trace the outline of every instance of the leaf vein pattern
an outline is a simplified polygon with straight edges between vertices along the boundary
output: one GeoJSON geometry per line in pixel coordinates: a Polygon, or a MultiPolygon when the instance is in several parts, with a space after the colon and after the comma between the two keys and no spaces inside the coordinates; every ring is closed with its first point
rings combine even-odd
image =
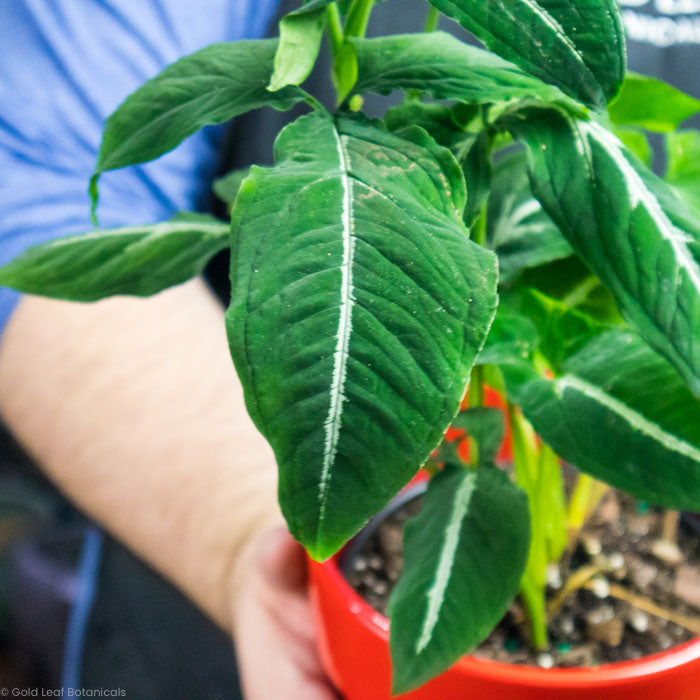
{"type": "Polygon", "coordinates": [[[472,495],[475,489],[475,473],[465,475],[461,484],[457,490],[453,501],[451,515],[445,531],[445,535],[433,583],[427,594],[428,604],[420,635],[416,645],[416,654],[421,654],[431,641],[445,597],[446,591],[450,580],[463,521],[466,515],[472,495]]]}
{"type": "Polygon", "coordinates": [[[354,232],[354,218],[352,208],[353,189],[352,180],[349,175],[349,158],[340,133],[334,127],[333,132],[336,141],[339,161],[339,170],[343,188],[342,226],[343,244],[343,260],[341,266],[341,278],[339,323],[336,339],[336,348],[334,354],[334,365],[330,391],[330,403],[328,416],[325,423],[326,435],[319,491],[319,530],[324,522],[332,466],[335,461],[342,422],[343,405],[346,397],[344,393],[350,337],[352,332],[352,308],[354,304],[354,292],[352,271],[355,241],[354,232]]]}
{"type": "Polygon", "coordinates": [[[567,375],[556,381],[556,392],[561,395],[568,389],[580,392],[589,398],[603,405],[618,415],[634,429],[652,438],[663,445],[669,450],[700,462],[700,450],[657,425],[636,411],[609,394],[581,379],[572,375],[567,375]]]}

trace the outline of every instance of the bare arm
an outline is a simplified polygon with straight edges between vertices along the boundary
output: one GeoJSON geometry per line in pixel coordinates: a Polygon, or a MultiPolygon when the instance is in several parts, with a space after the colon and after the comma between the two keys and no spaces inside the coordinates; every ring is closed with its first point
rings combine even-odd
{"type": "Polygon", "coordinates": [[[280,520],[276,502],[276,474],[272,452],[249,420],[228,352],[221,308],[199,279],[149,299],[117,298],[86,306],[29,297],[23,299],[6,330],[0,350],[0,410],[9,426],[64,493],[179,587],[223,627],[231,628],[229,583],[245,546],[256,534],[280,520]]]}

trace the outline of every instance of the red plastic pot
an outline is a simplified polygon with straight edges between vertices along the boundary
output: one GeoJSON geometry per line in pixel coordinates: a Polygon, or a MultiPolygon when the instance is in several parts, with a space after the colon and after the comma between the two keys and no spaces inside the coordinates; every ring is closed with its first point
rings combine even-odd
{"type": "MultiPolygon", "coordinates": [[[[449,670],[417,690],[399,697],[411,700],[700,700],[700,637],[690,642],[640,660],[589,668],[543,670],[539,668],[504,664],[465,656],[449,670]]],[[[340,570],[341,552],[326,562],[320,563],[309,560],[310,590],[321,659],[328,675],[347,700],[389,700],[391,696],[391,667],[388,643],[389,621],[370,607],[348,584],[340,570]]],[[[503,409],[503,401],[497,393],[487,387],[486,404],[503,409]]],[[[511,456],[511,441],[508,430],[498,458],[508,460],[511,456]]],[[[446,438],[459,440],[464,433],[453,431],[446,438]]],[[[420,472],[412,482],[425,480],[428,476],[420,472]]]]}
{"type": "MultiPolygon", "coordinates": [[[[410,700],[592,700],[700,700],[700,638],[667,651],[640,660],[589,668],[544,670],[539,668],[511,665],[465,657],[446,672],[416,691],[400,696],[410,700]]],[[[337,556],[324,563],[310,562],[310,586],[321,658],[328,675],[347,700],[390,700],[391,670],[388,643],[388,620],[376,612],[355,593],[340,573],[337,556]]]]}

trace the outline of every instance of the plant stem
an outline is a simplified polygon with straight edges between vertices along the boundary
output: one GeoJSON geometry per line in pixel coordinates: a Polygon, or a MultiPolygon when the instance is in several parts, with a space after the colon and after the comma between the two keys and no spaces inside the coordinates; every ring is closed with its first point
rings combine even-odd
{"type": "Polygon", "coordinates": [[[440,13],[438,9],[434,7],[430,7],[427,17],[424,29],[424,33],[428,33],[436,31],[438,25],[440,13]]]}
{"type": "Polygon", "coordinates": [[[578,306],[586,300],[592,291],[600,285],[599,279],[596,276],[592,275],[583,280],[570,291],[562,300],[565,305],[572,308],[578,306]]]}
{"type": "Polygon", "coordinates": [[[523,578],[521,585],[521,593],[530,619],[532,642],[534,648],[539,651],[549,648],[549,643],[547,629],[547,617],[546,613],[544,588],[536,585],[527,574],[523,578]]]}
{"type": "Polygon", "coordinates": [[[548,504],[545,497],[546,491],[542,482],[545,470],[541,468],[537,439],[530,425],[516,406],[508,401],[507,412],[511,429],[513,450],[513,459],[517,481],[526,492],[528,496],[531,524],[531,536],[530,551],[526,568],[521,584],[521,595],[529,615],[533,647],[539,650],[547,648],[548,642],[546,620],[545,594],[548,541],[544,518],[548,504]]]}
{"type": "Polygon", "coordinates": [[[345,37],[364,37],[375,0],[354,0],[348,12],[344,33],[345,37]]]}
{"type": "Polygon", "coordinates": [[[472,240],[479,245],[484,246],[486,242],[487,222],[487,200],[481,206],[480,212],[472,227],[472,240]]]}
{"type": "MultiPolygon", "coordinates": [[[[484,403],[484,393],[483,370],[483,366],[476,366],[472,369],[468,393],[468,408],[481,407],[484,403]]],[[[479,450],[477,441],[470,436],[468,440],[469,448],[469,461],[472,466],[476,466],[479,462],[479,450]]]]}
{"type": "Polygon", "coordinates": [[[570,499],[566,512],[567,528],[570,532],[576,533],[582,528],[588,514],[588,510],[593,488],[594,479],[586,474],[580,474],[578,478],[570,499]]]}
{"type": "Polygon", "coordinates": [[[327,7],[328,22],[327,27],[332,52],[335,58],[344,41],[343,29],[340,14],[335,1],[327,7]]]}
{"type": "Polygon", "coordinates": [[[512,437],[513,458],[517,481],[524,490],[528,493],[532,491],[536,478],[537,445],[533,431],[520,412],[514,404],[507,402],[506,406],[512,437]]]}

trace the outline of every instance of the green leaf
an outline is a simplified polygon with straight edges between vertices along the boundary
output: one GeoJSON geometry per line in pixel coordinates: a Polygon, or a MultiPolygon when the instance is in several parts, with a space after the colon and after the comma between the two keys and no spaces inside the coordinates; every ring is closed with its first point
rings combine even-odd
{"type": "Polygon", "coordinates": [[[646,136],[642,131],[632,128],[619,127],[613,127],[613,132],[629,151],[633,153],[648,167],[652,167],[653,152],[650,144],[646,136]]]}
{"type": "Polygon", "coordinates": [[[560,300],[548,296],[532,288],[522,291],[519,296],[519,310],[534,324],[539,340],[538,348],[555,372],[560,372],[566,359],[577,352],[593,338],[611,327],[568,306],[560,300]]]}
{"type": "Polygon", "coordinates": [[[11,287],[22,292],[57,298],[86,302],[120,294],[148,296],[200,274],[209,259],[229,244],[229,226],[210,216],[189,214],[175,217],[171,221],[148,225],[93,231],[89,233],[59,238],[32,247],[0,269],[0,285],[11,287]]]}
{"type": "Polygon", "coordinates": [[[665,179],[674,186],[693,212],[696,217],[700,219],[700,133],[696,130],[685,130],[674,133],[666,134],[667,168],[665,179]]]}
{"type": "Polygon", "coordinates": [[[377,122],[315,114],[299,119],[280,133],[275,148],[277,166],[271,169],[254,168],[240,190],[232,216],[232,302],[227,318],[231,350],[253,420],[274,449],[279,469],[280,502],[291,531],[317,559],[329,557],[403,486],[430,454],[457,411],[474,358],[482,346],[496,307],[496,263],[494,255],[469,240],[461,219],[465,201],[464,179],[453,157],[416,126],[392,135],[377,122]]]}
{"type": "Polygon", "coordinates": [[[462,102],[481,104],[508,101],[534,97],[546,101],[563,101],[567,98],[557,89],[524,72],[515,66],[484,50],[464,44],[452,36],[440,31],[426,34],[397,35],[370,39],[351,39],[357,52],[358,76],[354,91],[359,93],[368,92],[387,94],[394,90],[418,90],[439,99],[454,99],[462,102]]]}
{"type": "Polygon", "coordinates": [[[313,68],[317,58],[327,18],[327,7],[333,0],[311,0],[296,11],[286,14],[279,22],[280,39],[274,61],[274,71],[268,87],[270,91],[277,91],[289,85],[299,85],[307,78],[313,68]]]}
{"type": "Polygon", "coordinates": [[[215,180],[213,184],[213,189],[215,193],[220,199],[233,206],[241,185],[245,179],[250,173],[251,168],[247,167],[241,169],[235,170],[222,177],[215,180]]]}
{"type": "Polygon", "coordinates": [[[497,160],[494,169],[488,212],[487,240],[490,248],[497,253],[499,260],[499,272],[501,281],[511,280],[524,270],[572,255],[573,250],[554,223],[533,195],[528,176],[525,152],[515,151],[504,155],[497,160]]]}
{"type": "Polygon", "coordinates": [[[518,398],[524,413],[539,435],[564,459],[580,469],[637,497],[673,509],[697,511],[700,506],[700,403],[687,389],[672,367],[630,331],[612,331],[593,340],[566,363],[564,375],[553,380],[538,378],[527,383],[518,398]]]}
{"type": "Polygon", "coordinates": [[[223,123],[235,116],[266,105],[284,111],[309,96],[298,87],[288,87],[274,93],[267,90],[273,68],[273,62],[278,42],[273,40],[246,40],[212,45],[176,61],[129,96],[107,120],[96,166],[97,173],[152,160],[175,148],[181,141],[205,125],[223,123]]]}
{"type": "MultiPolygon", "coordinates": [[[[481,215],[491,191],[492,179],[491,148],[492,138],[486,131],[481,131],[467,143],[465,155],[460,159],[467,184],[468,199],[465,214],[465,223],[471,227],[481,215]]],[[[485,228],[486,224],[482,219],[479,223],[485,228]]]]}
{"type": "Polygon", "coordinates": [[[477,359],[476,364],[481,365],[489,364],[499,365],[517,360],[522,361],[529,359],[538,346],[539,340],[537,329],[530,319],[525,316],[510,309],[502,300],[499,307],[485,344],[477,359]]]}
{"type": "Polygon", "coordinates": [[[487,637],[506,611],[517,591],[524,571],[530,542],[528,505],[525,493],[510,481],[505,472],[495,468],[482,467],[476,473],[453,468],[446,469],[431,481],[419,515],[406,523],[404,534],[404,571],[389,601],[390,643],[393,666],[393,692],[397,694],[413,689],[442,672],[487,637]]]}
{"type": "Polygon", "coordinates": [[[574,249],[611,291],[622,314],[648,342],[675,365],[696,395],[700,396],[700,226],[674,190],[651,172],[628,151],[615,136],[598,124],[574,119],[554,109],[531,108],[522,111],[510,124],[510,129],[528,143],[533,191],[574,249]]]}
{"type": "Polygon", "coordinates": [[[478,119],[479,107],[462,103],[451,106],[435,103],[425,103],[411,98],[387,111],[384,120],[388,128],[392,131],[410,124],[420,125],[440,144],[450,149],[463,168],[467,184],[468,200],[465,215],[465,222],[469,227],[481,213],[481,208],[490,191],[491,177],[491,137],[481,124],[477,132],[469,132],[467,126],[478,119]]]}
{"type": "Polygon", "coordinates": [[[356,83],[358,75],[358,63],[356,53],[355,45],[349,41],[345,41],[337,49],[332,72],[332,78],[337,94],[337,101],[340,105],[349,95],[356,83]]]}
{"type": "Polygon", "coordinates": [[[479,465],[490,465],[494,464],[504,438],[505,428],[503,412],[499,409],[489,407],[479,406],[466,409],[460,412],[451,424],[452,428],[463,430],[478,443],[479,465]]]}
{"type": "Polygon", "coordinates": [[[475,134],[467,132],[467,126],[480,114],[477,106],[464,104],[450,105],[432,102],[425,102],[415,99],[409,99],[389,109],[384,116],[384,122],[391,131],[396,131],[410,125],[416,125],[423,128],[441,145],[450,149],[458,160],[460,160],[475,134]]]}
{"type": "Polygon", "coordinates": [[[625,66],[625,47],[624,32],[617,0],[429,0],[433,5],[478,37],[490,50],[544,81],[557,86],[569,95],[589,106],[599,108],[615,95],[624,76],[625,66]]]}
{"type": "Polygon", "coordinates": [[[608,107],[608,113],[613,124],[636,126],[652,131],[671,132],[678,128],[682,122],[700,111],[700,101],[682,92],[676,88],[658,79],[634,73],[627,73],[620,92],[608,107]]]}

